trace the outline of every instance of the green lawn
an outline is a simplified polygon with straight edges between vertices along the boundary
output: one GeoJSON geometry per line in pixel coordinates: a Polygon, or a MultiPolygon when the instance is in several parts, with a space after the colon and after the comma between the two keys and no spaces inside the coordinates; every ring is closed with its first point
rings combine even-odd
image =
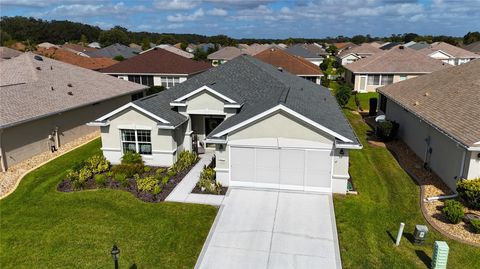
{"type": "Polygon", "coordinates": [[[193,268],[217,212],[215,207],[191,204],[169,203],[149,204],[142,202],[129,193],[123,191],[106,189],[68,193],[56,192],[56,186],[74,162],[100,152],[100,140],[96,140],[49,163],[32,172],[24,178],[15,192],[0,202],[0,268],[113,268],[113,262],[109,253],[113,244],[117,243],[120,249],[120,268],[128,268],[135,263],[138,268],[193,268]]]}
{"type": "MultiPolygon", "coordinates": [[[[361,120],[361,116],[351,113],[350,109],[344,109],[345,113],[354,128],[364,147],[362,150],[350,150],[350,172],[354,185],[359,192],[359,196],[335,196],[334,200],[336,217],[342,260],[344,268],[429,268],[434,240],[446,240],[450,247],[449,268],[480,268],[480,249],[449,240],[439,234],[429,226],[430,232],[425,246],[415,246],[407,239],[408,235],[413,233],[415,224],[426,224],[419,207],[419,187],[401,168],[387,149],[369,146],[365,139],[368,126],[361,120]],[[391,236],[396,237],[397,230],[400,222],[406,222],[404,235],[400,247],[395,247],[391,236]]],[[[359,94],[360,101],[365,103],[364,109],[368,109],[368,99],[371,94],[359,94]]],[[[349,106],[354,105],[352,101],[349,106]]]]}

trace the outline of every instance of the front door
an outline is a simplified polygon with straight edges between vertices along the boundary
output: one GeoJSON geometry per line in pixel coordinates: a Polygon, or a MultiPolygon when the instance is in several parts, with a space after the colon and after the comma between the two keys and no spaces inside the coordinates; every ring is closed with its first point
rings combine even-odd
{"type": "Polygon", "coordinates": [[[223,118],[215,117],[214,118],[206,117],[205,120],[205,134],[206,136],[212,132],[223,120],[223,118]]]}

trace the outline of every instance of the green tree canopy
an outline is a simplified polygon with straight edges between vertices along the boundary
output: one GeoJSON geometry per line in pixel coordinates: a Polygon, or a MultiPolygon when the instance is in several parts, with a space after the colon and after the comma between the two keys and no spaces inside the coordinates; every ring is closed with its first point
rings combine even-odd
{"type": "Polygon", "coordinates": [[[129,42],[129,38],[126,31],[123,30],[126,29],[119,26],[115,26],[115,27],[109,30],[101,32],[99,36],[99,41],[102,45],[103,46],[108,46],[117,43],[127,45],[131,42],[129,42]]]}
{"type": "Polygon", "coordinates": [[[480,41],[480,32],[476,31],[477,32],[468,32],[463,38],[463,43],[466,45],[479,41],[480,41]]]}

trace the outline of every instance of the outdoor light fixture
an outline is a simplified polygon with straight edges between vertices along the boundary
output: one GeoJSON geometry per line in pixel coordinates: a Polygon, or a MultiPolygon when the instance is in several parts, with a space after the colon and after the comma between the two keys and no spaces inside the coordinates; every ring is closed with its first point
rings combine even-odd
{"type": "Polygon", "coordinates": [[[114,263],[115,269],[118,269],[119,268],[118,263],[119,255],[120,251],[119,248],[115,245],[113,245],[111,252],[112,257],[114,261],[114,263]]]}
{"type": "Polygon", "coordinates": [[[344,149],[340,149],[339,154],[343,156],[344,154],[344,149]]]}

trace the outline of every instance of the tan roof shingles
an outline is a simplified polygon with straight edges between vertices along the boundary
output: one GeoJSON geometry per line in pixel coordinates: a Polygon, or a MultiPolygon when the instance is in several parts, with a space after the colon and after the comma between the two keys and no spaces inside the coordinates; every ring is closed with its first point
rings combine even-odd
{"type": "Polygon", "coordinates": [[[224,47],[219,50],[208,55],[207,58],[210,60],[231,60],[245,53],[240,49],[236,47],[226,46],[228,47],[224,47]]]}
{"type": "Polygon", "coordinates": [[[279,67],[293,74],[298,75],[315,75],[319,76],[323,74],[322,73],[319,67],[304,59],[290,54],[281,49],[274,48],[270,48],[254,56],[256,58],[264,62],[274,66],[279,67]]]}
{"type": "Polygon", "coordinates": [[[137,92],[146,88],[146,86],[116,78],[94,71],[33,54],[29,52],[15,58],[0,62],[0,105],[0,128],[4,128],[53,114],[69,110],[121,96],[137,92]],[[34,57],[41,57],[42,61],[34,59],[34,57]]]}
{"type": "Polygon", "coordinates": [[[444,42],[436,42],[434,43],[433,43],[428,47],[419,50],[419,52],[424,54],[425,55],[429,55],[437,51],[442,51],[456,58],[480,58],[480,55],[474,53],[464,49],[452,45],[444,42]]]}
{"type": "Polygon", "coordinates": [[[392,73],[396,74],[409,73],[413,74],[418,73],[429,73],[449,67],[449,65],[418,52],[412,49],[401,46],[398,46],[391,49],[376,53],[369,57],[361,59],[352,63],[345,65],[345,68],[355,73],[392,73]]]}
{"type": "Polygon", "coordinates": [[[368,43],[364,43],[359,46],[348,48],[344,50],[340,53],[339,52],[338,57],[342,58],[348,55],[353,53],[358,54],[373,54],[384,51],[368,43]]]}
{"type": "Polygon", "coordinates": [[[379,92],[398,103],[409,111],[436,127],[462,144],[467,147],[471,146],[480,141],[480,60],[473,60],[468,63],[404,81],[386,86],[378,89],[379,92]]]}

